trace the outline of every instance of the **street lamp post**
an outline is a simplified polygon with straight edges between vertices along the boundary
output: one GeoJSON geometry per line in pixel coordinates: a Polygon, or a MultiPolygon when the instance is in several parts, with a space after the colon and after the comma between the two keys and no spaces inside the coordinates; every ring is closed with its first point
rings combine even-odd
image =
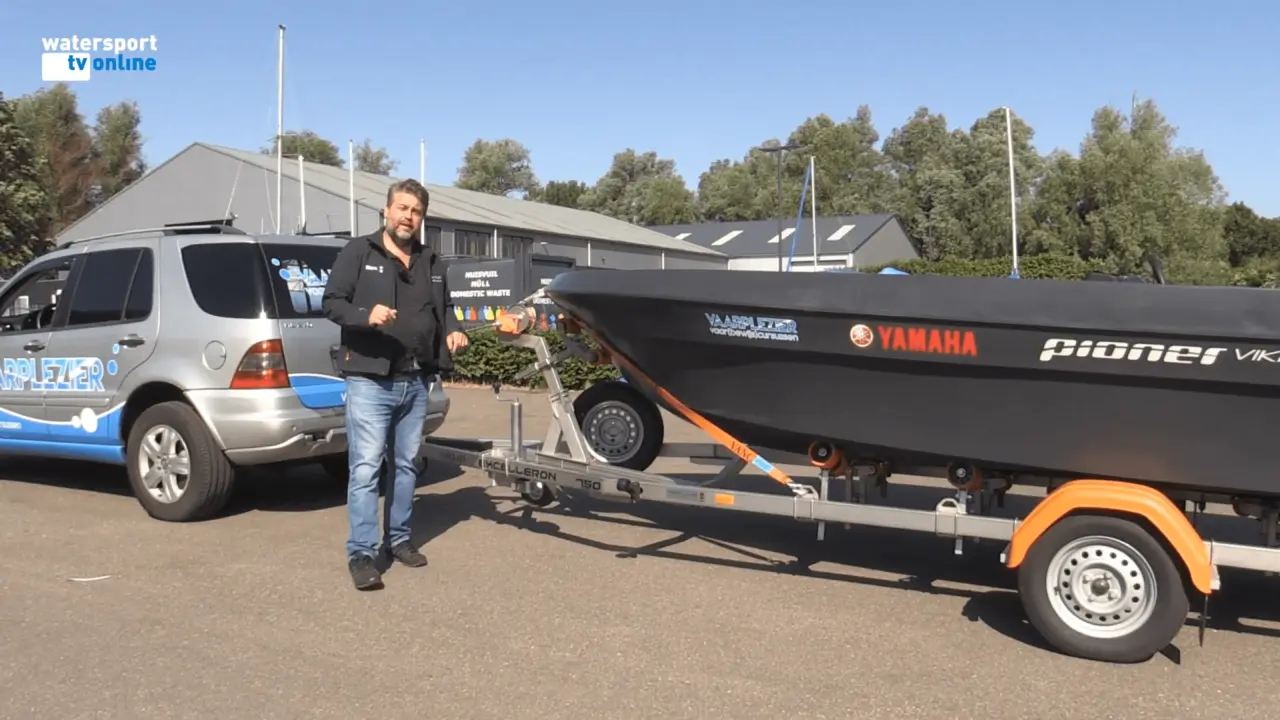
{"type": "Polygon", "coordinates": [[[777,206],[776,211],[777,219],[778,265],[779,273],[784,270],[782,243],[783,222],[782,213],[782,180],[783,152],[800,149],[802,146],[792,141],[784,145],[774,146],[760,146],[754,149],[767,153],[773,153],[777,155],[777,206]]]}

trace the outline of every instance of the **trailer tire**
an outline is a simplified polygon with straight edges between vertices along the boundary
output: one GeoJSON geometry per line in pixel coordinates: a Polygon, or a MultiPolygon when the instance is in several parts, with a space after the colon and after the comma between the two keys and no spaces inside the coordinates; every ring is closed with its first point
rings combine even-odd
{"type": "Polygon", "coordinates": [[[1028,620],[1051,645],[1069,655],[1106,662],[1127,663],[1144,662],[1171,643],[1184,626],[1190,607],[1183,576],[1170,551],[1150,532],[1135,521],[1111,516],[1089,514],[1064,517],[1035,541],[1019,571],[1019,591],[1028,620]]]}
{"type": "Polygon", "coordinates": [[[660,409],[641,393],[625,383],[617,381],[607,381],[590,386],[574,400],[574,412],[591,454],[602,462],[637,471],[646,470],[660,454],[664,441],[664,425],[660,409]]]}

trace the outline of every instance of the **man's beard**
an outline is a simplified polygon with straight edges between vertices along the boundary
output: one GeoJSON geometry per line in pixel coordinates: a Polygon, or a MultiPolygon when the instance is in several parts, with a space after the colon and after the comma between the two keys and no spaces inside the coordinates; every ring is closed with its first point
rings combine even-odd
{"type": "Polygon", "coordinates": [[[411,230],[397,226],[389,229],[394,240],[401,246],[408,245],[413,241],[416,234],[411,230]]]}

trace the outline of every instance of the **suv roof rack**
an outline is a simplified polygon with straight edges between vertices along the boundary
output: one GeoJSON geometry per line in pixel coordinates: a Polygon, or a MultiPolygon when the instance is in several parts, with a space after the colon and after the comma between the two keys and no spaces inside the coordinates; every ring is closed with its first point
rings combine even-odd
{"type": "Polygon", "coordinates": [[[208,223],[186,224],[180,223],[165,225],[162,233],[167,236],[174,235],[197,234],[224,234],[247,235],[244,231],[224,223],[208,223]]]}
{"type": "Polygon", "coordinates": [[[291,234],[301,237],[351,237],[351,231],[328,231],[324,232],[314,231],[297,231],[291,234]]]}
{"type": "Polygon", "coordinates": [[[192,223],[176,223],[168,224],[158,227],[140,228],[90,236],[69,241],[58,246],[60,248],[81,244],[92,241],[148,233],[160,233],[167,236],[185,234],[226,234],[247,235],[247,233],[230,225],[231,219],[221,221],[212,221],[192,223]]]}

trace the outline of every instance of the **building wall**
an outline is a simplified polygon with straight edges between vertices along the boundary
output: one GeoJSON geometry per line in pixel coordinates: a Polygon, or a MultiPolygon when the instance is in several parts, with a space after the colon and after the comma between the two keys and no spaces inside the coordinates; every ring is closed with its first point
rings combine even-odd
{"type": "Polygon", "coordinates": [[[552,236],[535,237],[533,253],[572,257],[579,267],[590,267],[618,269],[726,269],[727,258],[708,257],[625,245],[596,240],[585,240],[552,236]]]}
{"type": "Polygon", "coordinates": [[[853,267],[858,268],[869,267],[918,258],[919,254],[901,223],[895,219],[887,223],[881,228],[854,254],[853,267]]]}
{"type": "MultiPolygon", "coordinates": [[[[275,173],[197,146],[185,151],[120,193],[61,236],[58,241],[72,240],[94,235],[162,225],[169,223],[221,219],[230,211],[236,215],[235,226],[247,232],[274,231],[275,195],[275,173]]],[[[306,192],[307,229],[312,232],[346,231],[350,226],[348,199],[309,187],[306,192]]],[[[301,208],[298,183],[286,175],[281,183],[282,233],[296,230],[301,208]]],[[[362,231],[374,230],[380,223],[377,210],[357,204],[357,228],[362,231]]],[[[384,198],[370,198],[374,206],[384,205],[384,198]]]]}
{"type": "MultiPolygon", "coordinates": [[[[763,256],[761,257],[737,258],[729,260],[729,270],[772,271],[777,272],[778,262],[776,256],[763,256]]],[[[848,254],[819,255],[819,269],[840,268],[848,266],[848,254]]],[[[800,272],[813,271],[812,254],[804,256],[798,255],[791,259],[791,271],[800,272]]],[[[786,260],[784,255],[784,268],[786,260]]]]}
{"type": "MultiPolygon", "coordinates": [[[[819,255],[819,269],[828,269],[836,267],[867,268],[920,257],[901,224],[895,221],[888,223],[878,231],[851,256],[847,253],[828,253],[819,255]]],[[[778,271],[778,261],[776,256],[731,258],[727,266],[731,270],[778,271]]],[[[812,253],[805,255],[798,254],[790,260],[791,270],[802,272],[813,271],[812,253]]]]}
{"type": "MultiPolygon", "coordinates": [[[[198,146],[183,152],[119,194],[58,238],[62,242],[100,234],[159,226],[171,223],[222,219],[233,212],[236,227],[250,233],[274,231],[275,173],[198,146]]],[[[428,242],[445,254],[468,254],[480,248],[494,257],[516,257],[524,261],[530,253],[571,257],[581,266],[627,269],[725,268],[728,259],[672,252],[594,240],[587,240],[515,230],[498,229],[494,243],[495,228],[442,221],[427,217],[428,242]]],[[[305,188],[306,230],[315,233],[344,232],[349,229],[349,199],[312,187],[305,188]]],[[[298,182],[286,175],[281,184],[282,232],[295,232],[302,208],[298,182]]],[[[357,197],[357,234],[377,230],[381,222],[378,210],[386,201],[381,197],[357,197]]]]}

